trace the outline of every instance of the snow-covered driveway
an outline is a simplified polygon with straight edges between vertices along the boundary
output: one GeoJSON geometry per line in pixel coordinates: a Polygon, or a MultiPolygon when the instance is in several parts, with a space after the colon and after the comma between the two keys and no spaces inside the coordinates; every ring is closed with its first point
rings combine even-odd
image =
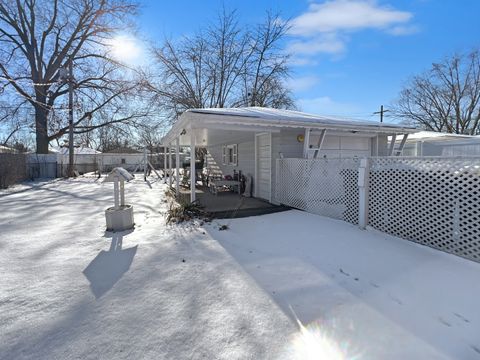
{"type": "Polygon", "coordinates": [[[241,219],[217,221],[200,227],[198,222],[180,226],[165,226],[165,186],[151,179],[150,186],[138,179],[126,186],[126,198],[135,208],[136,230],[115,235],[104,232],[104,209],[112,204],[112,184],[101,184],[92,177],[23,185],[0,193],[0,359],[283,359],[480,359],[480,313],[478,309],[480,265],[372,231],[362,231],[349,224],[297,211],[241,219]],[[217,229],[223,223],[229,226],[224,232],[217,229]],[[306,326],[299,329],[296,317],[306,326]]]}
{"type": "Polygon", "coordinates": [[[21,192],[0,195],[0,359],[251,359],[274,358],[286,342],[289,335],[296,327],[216,241],[211,239],[199,226],[166,227],[162,212],[166,209],[163,184],[153,183],[151,188],[139,180],[126,185],[126,200],[135,206],[136,230],[120,237],[105,237],[103,210],[112,203],[112,184],[101,185],[90,177],[23,186],[21,192]]]}

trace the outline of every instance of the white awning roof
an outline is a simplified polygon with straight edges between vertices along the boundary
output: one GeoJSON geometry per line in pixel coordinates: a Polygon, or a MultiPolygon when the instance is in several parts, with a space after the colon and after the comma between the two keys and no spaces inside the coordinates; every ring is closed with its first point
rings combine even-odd
{"type": "Polygon", "coordinates": [[[245,108],[220,108],[192,109],[185,111],[164,138],[162,143],[167,144],[174,141],[175,138],[183,134],[190,129],[212,129],[227,130],[250,131],[265,131],[282,128],[296,128],[329,129],[337,131],[359,132],[370,133],[380,133],[388,135],[413,133],[419,130],[407,126],[369,121],[327,116],[309,114],[296,111],[275,109],[256,107],[247,107],[245,108]]]}

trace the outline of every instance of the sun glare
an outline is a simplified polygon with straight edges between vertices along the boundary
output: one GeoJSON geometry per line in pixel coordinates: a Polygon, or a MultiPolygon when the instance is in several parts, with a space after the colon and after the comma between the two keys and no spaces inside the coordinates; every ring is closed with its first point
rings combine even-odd
{"type": "Polygon", "coordinates": [[[141,54],[141,48],[139,44],[138,40],[128,36],[120,35],[113,38],[109,41],[110,51],[112,56],[118,61],[126,63],[133,63],[137,62],[140,58],[141,54]]]}
{"type": "Polygon", "coordinates": [[[297,323],[299,327],[299,331],[294,336],[287,348],[288,359],[301,360],[358,360],[361,358],[359,354],[355,355],[348,354],[351,352],[348,342],[344,341],[341,344],[336,341],[335,337],[330,336],[327,331],[314,323],[307,325],[303,325],[297,317],[297,323]]]}

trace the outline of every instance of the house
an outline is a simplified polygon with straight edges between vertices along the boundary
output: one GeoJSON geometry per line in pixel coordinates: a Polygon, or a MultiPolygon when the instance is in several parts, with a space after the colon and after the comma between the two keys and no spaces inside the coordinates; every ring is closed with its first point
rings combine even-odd
{"type": "MultiPolygon", "coordinates": [[[[240,108],[191,109],[184,112],[163,139],[162,143],[168,147],[172,157],[172,149],[176,149],[175,153],[179,153],[180,146],[188,146],[192,149],[204,148],[206,152],[206,163],[202,165],[207,169],[207,173],[225,176],[240,171],[244,174],[251,176],[253,183],[253,196],[269,203],[274,203],[272,187],[275,182],[276,160],[282,158],[325,158],[383,156],[391,156],[400,154],[409,134],[416,132],[414,128],[391,124],[315,115],[294,111],[254,107],[240,108]],[[396,138],[402,136],[402,141],[397,145],[396,138]],[[394,141],[387,141],[390,135],[394,141]]],[[[196,186],[198,174],[195,170],[195,151],[191,151],[191,160],[189,164],[190,200],[195,202],[197,193],[196,186]]],[[[179,192],[179,167],[169,170],[176,179],[175,189],[179,192]]]]}
{"type": "Polygon", "coordinates": [[[10,154],[17,153],[17,150],[13,148],[1,145],[0,146],[0,153],[8,153],[10,154]]]}
{"type": "Polygon", "coordinates": [[[407,156],[443,156],[447,157],[456,156],[480,156],[480,136],[476,136],[426,131],[421,131],[414,134],[410,135],[405,144],[402,155],[407,156]]]}
{"type": "MultiPolygon", "coordinates": [[[[74,155],[91,155],[100,154],[101,152],[96,150],[92,148],[81,146],[75,146],[74,149],[74,155]]],[[[68,155],[69,153],[69,147],[67,146],[63,146],[59,147],[52,147],[49,149],[49,153],[52,153],[62,155],[68,155]]]]}

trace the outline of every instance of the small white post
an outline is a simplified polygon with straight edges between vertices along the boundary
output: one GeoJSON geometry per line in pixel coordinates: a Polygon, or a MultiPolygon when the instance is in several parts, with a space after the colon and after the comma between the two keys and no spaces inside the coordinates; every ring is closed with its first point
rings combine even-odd
{"type": "Polygon", "coordinates": [[[195,134],[194,129],[191,129],[190,140],[190,178],[191,192],[190,196],[191,202],[194,202],[196,198],[195,197],[195,186],[196,182],[195,163],[195,134]]]}
{"type": "Polygon", "coordinates": [[[144,149],[143,159],[144,169],[144,181],[146,181],[147,175],[147,168],[148,164],[147,153],[147,149],[145,146],[144,149]]]}
{"type": "Polygon", "coordinates": [[[114,179],[114,206],[115,210],[118,210],[119,208],[119,180],[118,176],[115,176],[114,179]]]}
{"type": "Polygon", "coordinates": [[[175,161],[176,169],[175,174],[176,182],[175,187],[176,185],[176,192],[177,198],[179,195],[179,176],[180,178],[179,171],[180,156],[179,151],[179,137],[176,138],[175,149],[175,161]]]}
{"type": "Polygon", "coordinates": [[[167,181],[166,178],[167,161],[167,149],[165,143],[164,145],[164,166],[163,171],[164,183],[165,185],[167,181]]]}
{"type": "Polygon", "coordinates": [[[123,207],[125,204],[125,198],[124,185],[124,181],[122,178],[120,181],[120,205],[123,207]]]}
{"type": "Polygon", "coordinates": [[[359,199],[359,216],[358,221],[360,229],[365,229],[368,224],[368,215],[369,209],[368,200],[369,180],[370,162],[368,158],[364,158],[360,160],[360,166],[358,172],[359,199]]]}
{"type": "Polygon", "coordinates": [[[168,170],[169,176],[169,186],[171,189],[172,185],[172,176],[173,172],[172,163],[172,147],[170,142],[169,147],[169,156],[168,160],[169,172],[168,170]]]}
{"type": "Polygon", "coordinates": [[[308,157],[308,153],[310,142],[310,128],[305,128],[304,140],[304,144],[303,153],[305,159],[309,158],[308,157]]]}

